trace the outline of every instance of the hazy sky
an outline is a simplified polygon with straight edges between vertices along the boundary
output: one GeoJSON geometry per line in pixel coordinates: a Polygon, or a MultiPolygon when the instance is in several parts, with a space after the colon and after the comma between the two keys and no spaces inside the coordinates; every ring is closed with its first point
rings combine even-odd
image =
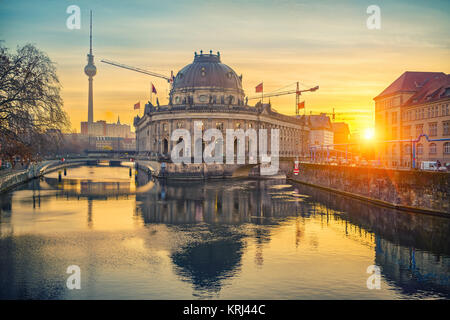
{"type": "MultiPolygon", "coordinates": [[[[359,112],[355,120],[349,119],[352,131],[372,126],[373,98],[405,71],[450,71],[450,1],[362,1],[214,1],[151,1],[147,0],[107,1],[67,1],[63,0],[43,1],[0,1],[0,37],[10,49],[31,42],[43,50],[57,63],[65,109],[70,116],[73,128],[80,132],[80,121],[87,121],[87,77],[83,72],[89,47],[89,9],[94,11],[94,55],[98,72],[94,79],[94,120],[116,121],[119,114],[121,122],[131,123],[134,116],[133,104],[140,100],[142,104],[149,99],[150,81],[157,87],[160,103],[167,103],[168,85],[164,80],[103,64],[100,59],[109,59],[169,75],[172,69],[175,73],[185,65],[192,62],[194,51],[220,51],[223,62],[243,76],[244,89],[249,96],[254,95],[254,87],[263,80],[265,93],[299,81],[305,86],[321,86],[318,92],[304,94],[307,112],[332,112],[333,106],[337,112],[359,112]],[[81,30],[69,30],[66,26],[66,8],[73,4],[81,7],[81,30]],[[377,4],[381,10],[381,30],[369,30],[366,26],[367,6],[377,4]]],[[[283,113],[294,114],[295,95],[270,99],[274,108],[283,113]]]]}

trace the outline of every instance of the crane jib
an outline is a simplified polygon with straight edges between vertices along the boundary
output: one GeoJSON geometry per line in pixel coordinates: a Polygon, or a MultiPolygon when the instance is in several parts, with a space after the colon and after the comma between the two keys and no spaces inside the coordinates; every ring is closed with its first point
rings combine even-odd
{"type": "Polygon", "coordinates": [[[315,87],[303,90],[293,90],[277,92],[269,93],[261,95],[249,97],[248,99],[250,100],[253,99],[261,99],[262,95],[265,99],[267,97],[272,97],[291,94],[301,95],[302,92],[309,92],[307,91],[313,92],[319,89],[319,86],[315,86],[315,87]]]}
{"type": "Polygon", "coordinates": [[[139,68],[130,66],[112,61],[103,59],[101,62],[112,65],[118,67],[122,68],[141,73],[156,77],[162,78],[166,80],[170,83],[174,82],[173,81],[172,77],[169,77],[165,75],[160,74],[146,70],[139,68]]]}

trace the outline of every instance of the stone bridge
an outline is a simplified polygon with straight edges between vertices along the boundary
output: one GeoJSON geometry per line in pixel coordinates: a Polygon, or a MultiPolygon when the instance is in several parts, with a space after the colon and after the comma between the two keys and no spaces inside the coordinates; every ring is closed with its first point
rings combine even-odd
{"type": "Polygon", "coordinates": [[[97,165],[101,163],[107,163],[111,166],[134,166],[134,163],[130,162],[125,159],[111,158],[113,159],[89,157],[85,158],[68,159],[64,161],[58,160],[49,160],[31,164],[27,169],[19,170],[13,170],[4,172],[0,172],[0,192],[4,192],[15,186],[54,171],[60,170],[64,168],[82,165],[97,165]]]}

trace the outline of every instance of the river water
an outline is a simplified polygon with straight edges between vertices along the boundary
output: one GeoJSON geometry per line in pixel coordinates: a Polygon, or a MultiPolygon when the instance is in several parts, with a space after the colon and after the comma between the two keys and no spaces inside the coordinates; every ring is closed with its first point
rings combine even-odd
{"type": "Polygon", "coordinates": [[[314,188],[281,180],[227,180],[200,182],[158,182],[142,173],[130,176],[127,167],[84,166],[69,169],[60,183],[55,172],[0,196],[0,299],[385,299],[450,298],[450,219],[396,211],[371,205],[314,188]],[[74,264],[80,268],[80,289],[68,289],[66,282],[70,275],[66,269],[74,264]]]}

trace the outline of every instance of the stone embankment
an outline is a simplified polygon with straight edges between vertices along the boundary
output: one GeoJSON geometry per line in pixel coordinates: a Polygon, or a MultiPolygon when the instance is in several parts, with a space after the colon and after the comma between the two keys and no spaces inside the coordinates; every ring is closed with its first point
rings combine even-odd
{"type": "Polygon", "coordinates": [[[291,180],[332,191],[344,195],[381,205],[407,211],[441,215],[450,217],[450,173],[414,170],[397,170],[382,168],[339,166],[305,163],[299,163],[300,172],[297,176],[293,174],[294,163],[283,163],[282,169],[291,180]]]}

